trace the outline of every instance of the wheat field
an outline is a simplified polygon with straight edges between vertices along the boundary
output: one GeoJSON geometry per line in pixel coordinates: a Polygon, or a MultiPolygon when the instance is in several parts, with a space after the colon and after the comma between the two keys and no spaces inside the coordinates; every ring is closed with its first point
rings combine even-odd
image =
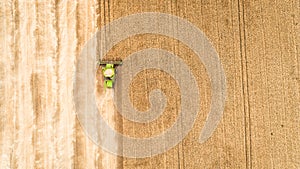
{"type": "MultiPolygon", "coordinates": [[[[279,168],[300,168],[300,53],[299,49],[300,39],[300,0],[275,1],[269,0],[252,1],[248,0],[150,0],[146,1],[132,0],[48,0],[2,0],[0,4],[0,158],[0,168],[64,168],[143,168],[279,168]],[[159,48],[174,52],[183,58],[192,71],[196,73],[196,78],[200,91],[201,107],[193,128],[180,143],[165,153],[146,158],[130,158],[112,155],[94,144],[85,134],[76,116],[73,100],[73,78],[76,62],[85,43],[103,26],[121,17],[141,12],[158,12],[170,14],[186,19],[204,32],[218,53],[226,75],[227,97],[222,119],[214,133],[206,142],[201,144],[197,142],[201,130],[204,125],[211,102],[211,85],[205,68],[192,51],[180,42],[169,37],[152,34],[144,34],[131,37],[119,43],[105,57],[109,59],[122,59],[136,51],[147,48],[159,48]]],[[[157,134],[170,127],[175,120],[180,106],[180,93],[175,81],[165,72],[154,70],[147,70],[135,76],[130,94],[132,103],[137,109],[144,111],[149,108],[148,95],[151,90],[159,88],[163,91],[168,99],[168,104],[162,116],[157,120],[148,124],[137,124],[125,119],[115,111],[110,114],[101,112],[115,129],[129,136],[142,138],[157,134]]],[[[97,92],[103,95],[101,82],[97,92]]]]}

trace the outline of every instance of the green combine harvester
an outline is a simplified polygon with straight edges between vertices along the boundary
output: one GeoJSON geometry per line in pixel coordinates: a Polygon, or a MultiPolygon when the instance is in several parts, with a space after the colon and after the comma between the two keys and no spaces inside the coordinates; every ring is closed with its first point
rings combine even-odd
{"type": "Polygon", "coordinates": [[[105,90],[107,88],[113,88],[115,79],[116,71],[115,67],[121,65],[122,63],[122,61],[100,61],[100,66],[102,67],[102,71],[104,78],[104,86],[105,90]]]}

